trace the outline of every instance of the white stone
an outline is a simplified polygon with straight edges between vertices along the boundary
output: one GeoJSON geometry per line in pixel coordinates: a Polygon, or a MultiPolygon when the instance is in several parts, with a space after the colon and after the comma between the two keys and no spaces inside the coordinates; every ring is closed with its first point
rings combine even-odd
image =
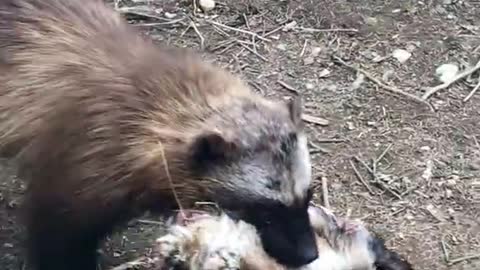
{"type": "Polygon", "coordinates": [[[458,66],[454,64],[449,63],[447,64],[443,64],[436,69],[436,75],[438,76],[439,80],[445,83],[450,81],[458,74],[459,68],[458,66]]]}
{"type": "Polygon", "coordinates": [[[215,1],[213,0],[199,0],[199,2],[198,2],[201,9],[205,12],[207,12],[213,9],[214,9],[215,5],[215,1]]]}
{"type": "Polygon", "coordinates": [[[407,61],[412,55],[411,53],[406,50],[402,49],[397,49],[393,51],[392,56],[397,59],[400,63],[403,63],[407,61]]]}

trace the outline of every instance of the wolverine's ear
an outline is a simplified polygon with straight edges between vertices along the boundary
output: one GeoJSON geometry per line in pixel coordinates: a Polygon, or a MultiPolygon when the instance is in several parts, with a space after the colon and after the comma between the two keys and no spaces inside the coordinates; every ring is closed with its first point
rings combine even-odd
{"type": "Polygon", "coordinates": [[[290,99],[289,100],[287,104],[289,112],[291,119],[296,126],[302,126],[303,101],[301,97],[297,95],[290,99]]]}
{"type": "Polygon", "coordinates": [[[190,148],[191,157],[194,164],[200,165],[223,160],[232,154],[237,148],[236,144],[224,135],[218,132],[213,131],[209,131],[200,134],[195,137],[192,142],[190,148]]]}

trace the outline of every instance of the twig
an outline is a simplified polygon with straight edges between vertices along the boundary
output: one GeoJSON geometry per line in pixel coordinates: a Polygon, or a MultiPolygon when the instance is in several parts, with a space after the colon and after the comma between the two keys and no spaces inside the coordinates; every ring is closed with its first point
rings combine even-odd
{"type": "Polygon", "coordinates": [[[369,172],[370,173],[371,173],[373,177],[375,173],[374,172],[364,161],[359,158],[360,157],[355,156],[354,159],[366,168],[369,172]]]}
{"type": "Polygon", "coordinates": [[[379,163],[391,148],[393,145],[394,144],[389,144],[379,157],[375,160],[375,163],[379,163]]]}
{"type": "Polygon", "coordinates": [[[200,40],[201,44],[200,43],[201,50],[204,50],[205,45],[204,47],[205,40],[203,36],[196,26],[194,21],[191,21],[190,24],[191,26],[194,30],[198,36],[200,40]]]}
{"type": "Polygon", "coordinates": [[[328,183],[327,185],[328,179],[324,176],[321,177],[322,185],[322,191],[323,203],[325,207],[329,209],[330,207],[329,199],[328,188],[328,183]]]}
{"type": "Polygon", "coordinates": [[[237,43],[252,53],[258,57],[262,60],[266,62],[269,62],[269,60],[263,56],[259,54],[259,53],[252,49],[248,46],[242,43],[241,41],[237,41],[237,43]]]}
{"type": "Polygon", "coordinates": [[[321,153],[327,154],[331,153],[331,151],[320,146],[310,141],[309,140],[309,145],[313,148],[310,150],[310,154],[314,154],[321,153]]]}
{"type": "Polygon", "coordinates": [[[468,76],[476,71],[480,69],[480,60],[474,67],[464,71],[457,75],[451,80],[442,84],[432,87],[427,89],[424,95],[422,96],[422,100],[427,100],[430,96],[434,94],[438,91],[442,90],[448,87],[459,80],[468,76]]]}
{"type": "Polygon", "coordinates": [[[231,27],[215,21],[210,20],[206,20],[206,22],[220,27],[226,29],[242,33],[254,36],[259,39],[267,42],[271,42],[272,41],[259,35],[253,32],[246,30],[238,28],[231,27]]]}
{"type": "Polygon", "coordinates": [[[400,200],[404,199],[399,195],[399,194],[388,187],[387,184],[386,184],[380,180],[381,181],[375,181],[375,183],[379,185],[381,187],[386,191],[393,195],[400,200]]]}
{"type": "Polygon", "coordinates": [[[299,30],[307,32],[358,32],[358,29],[350,28],[339,28],[323,29],[319,29],[303,27],[294,27],[294,30],[299,30]]]}
{"type": "Polygon", "coordinates": [[[351,166],[355,173],[355,174],[360,182],[366,187],[370,194],[375,195],[375,193],[363,178],[357,169],[355,165],[352,160],[349,160],[351,166]]]}
{"type": "Polygon", "coordinates": [[[162,226],[163,224],[162,222],[150,220],[137,220],[138,223],[146,224],[151,225],[158,225],[162,226]]]}
{"type": "Polygon", "coordinates": [[[132,26],[137,27],[149,27],[156,26],[169,25],[179,23],[186,19],[184,18],[179,18],[179,19],[168,21],[162,22],[144,23],[138,23],[132,24],[132,26]]]}
{"type": "Polygon", "coordinates": [[[474,259],[480,258],[480,254],[471,254],[473,255],[469,255],[461,257],[456,259],[450,260],[449,261],[447,264],[450,266],[463,261],[474,259]]]}
{"type": "Polygon", "coordinates": [[[132,267],[144,266],[148,266],[152,264],[158,260],[154,259],[145,257],[141,257],[137,259],[129,262],[124,263],[115,267],[108,269],[111,270],[126,270],[134,268],[132,267]]]}
{"type": "Polygon", "coordinates": [[[404,207],[400,208],[399,210],[397,210],[390,214],[390,216],[394,216],[406,210],[407,208],[408,207],[404,207]]]}
{"type": "Polygon", "coordinates": [[[477,91],[480,87],[480,78],[479,76],[479,81],[470,93],[464,98],[463,102],[467,102],[477,91]]]}
{"type": "Polygon", "coordinates": [[[197,14],[197,0],[192,0],[192,2],[193,12],[192,12],[195,17],[197,14]]]}
{"type": "Polygon", "coordinates": [[[423,104],[427,106],[433,111],[433,107],[427,102],[421,98],[409,93],[407,93],[401,90],[391,86],[385,84],[366,71],[348,64],[338,57],[337,56],[333,56],[333,57],[336,61],[338,63],[346,67],[362,74],[371,81],[378,85],[380,87],[387,91],[392,93],[401,95],[417,102],[423,104]]]}
{"type": "Polygon", "coordinates": [[[305,53],[308,42],[307,38],[306,40],[305,38],[304,44],[300,53],[299,57],[303,57],[305,53]]]}
{"type": "Polygon", "coordinates": [[[445,238],[446,237],[442,236],[441,243],[442,250],[444,254],[444,259],[447,264],[449,263],[449,253],[445,243],[445,238]]]}
{"type": "Polygon", "coordinates": [[[277,83],[284,88],[288,90],[297,94],[300,92],[297,89],[290,85],[280,80],[278,80],[277,83]]]}
{"type": "Polygon", "coordinates": [[[170,173],[168,163],[166,158],[164,149],[163,144],[159,142],[158,144],[163,163],[164,163],[165,171],[168,181],[176,202],[180,210],[180,214],[182,215],[182,218],[186,219],[181,202],[175,189],[175,187],[172,179],[170,173]]]}
{"type": "Polygon", "coordinates": [[[317,139],[316,141],[320,143],[342,143],[347,141],[344,139],[317,139]]]}
{"type": "Polygon", "coordinates": [[[329,125],[329,121],[326,119],[314,116],[304,113],[302,115],[302,120],[309,123],[316,124],[322,126],[327,126],[329,125]]]}
{"type": "Polygon", "coordinates": [[[139,16],[161,20],[166,20],[165,18],[151,14],[146,13],[142,11],[138,8],[132,7],[120,7],[122,8],[117,8],[116,11],[122,14],[129,14],[139,16]]]}

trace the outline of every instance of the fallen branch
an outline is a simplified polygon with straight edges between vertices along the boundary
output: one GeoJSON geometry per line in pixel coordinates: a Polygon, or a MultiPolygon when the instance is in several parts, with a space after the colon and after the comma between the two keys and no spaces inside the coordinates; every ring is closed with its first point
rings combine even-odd
{"type": "Polygon", "coordinates": [[[432,95],[439,91],[447,88],[454,83],[468,76],[476,71],[480,69],[480,60],[474,67],[466,70],[457,75],[451,80],[442,84],[429,88],[427,88],[425,93],[422,97],[422,100],[426,100],[432,95]]]}
{"type": "Polygon", "coordinates": [[[410,99],[417,102],[427,106],[433,111],[433,107],[427,102],[421,98],[417,96],[403,91],[394,87],[387,85],[376,78],[368,72],[364,70],[348,64],[337,56],[333,56],[334,60],[338,63],[350,69],[363,74],[363,75],[371,81],[378,85],[378,86],[391,93],[401,95],[410,99]]]}

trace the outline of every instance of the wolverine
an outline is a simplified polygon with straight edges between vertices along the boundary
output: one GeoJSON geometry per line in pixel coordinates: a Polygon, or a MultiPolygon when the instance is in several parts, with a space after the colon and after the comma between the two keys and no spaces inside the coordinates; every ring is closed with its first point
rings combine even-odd
{"type": "Polygon", "coordinates": [[[27,228],[27,248],[28,260],[36,270],[94,270],[97,263],[96,250],[105,237],[127,221],[148,211],[166,215],[179,207],[188,207],[198,200],[212,200],[233,217],[243,220],[256,228],[265,251],[283,265],[298,267],[313,261],[319,256],[307,209],[311,196],[311,167],[306,135],[301,118],[303,105],[299,97],[289,101],[269,100],[252,92],[240,78],[204,61],[192,52],[182,49],[156,45],[135,31],[119,14],[99,0],[1,0],[0,5],[0,151],[2,155],[16,158],[19,176],[29,182],[21,216],[27,228]]]}

